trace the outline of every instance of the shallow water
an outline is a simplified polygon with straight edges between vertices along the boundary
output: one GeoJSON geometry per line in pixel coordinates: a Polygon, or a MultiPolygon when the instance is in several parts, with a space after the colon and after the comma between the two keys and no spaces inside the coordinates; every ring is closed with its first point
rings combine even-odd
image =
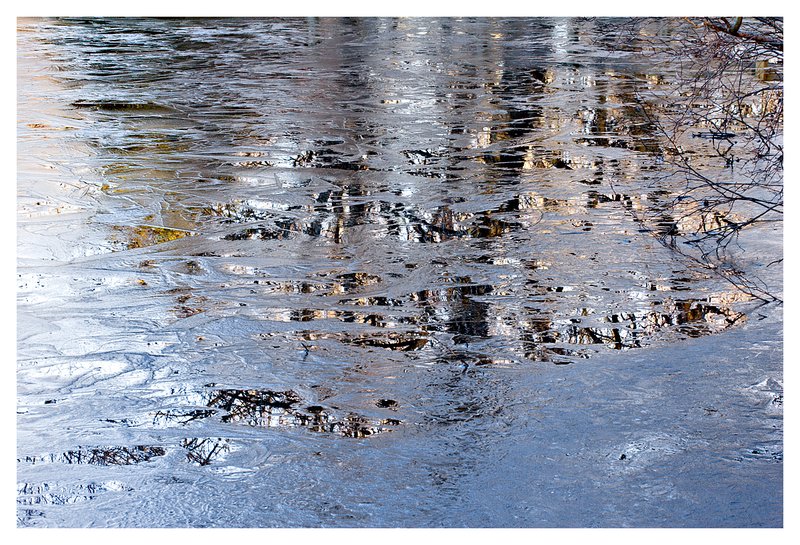
{"type": "MultiPolygon", "coordinates": [[[[595,36],[613,34],[615,22],[556,19],[365,19],[197,20],[20,20],[18,27],[18,524],[41,526],[776,526],[782,521],[782,394],[780,309],[761,313],[729,284],[681,261],[637,223],[638,211],[658,211],[667,198],[663,142],[638,107],[637,96],[673,82],[678,67],[595,36]],[[716,503],[698,485],[714,482],[716,503]]],[[[780,255],[780,231],[761,234],[761,245],[780,255]]]]}

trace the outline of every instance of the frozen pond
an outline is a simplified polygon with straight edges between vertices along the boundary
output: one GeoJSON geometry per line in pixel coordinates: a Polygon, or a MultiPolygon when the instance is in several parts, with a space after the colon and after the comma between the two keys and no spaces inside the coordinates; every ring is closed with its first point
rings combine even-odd
{"type": "MultiPolygon", "coordinates": [[[[680,67],[614,42],[614,22],[558,19],[31,20],[18,22],[17,519],[20,526],[67,527],[348,527],[781,526],[783,522],[782,307],[760,304],[661,245],[637,220],[659,214],[673,189],[663,183],[665,142],[638,106],[641,97],[670,86],[680,67]]],[[[782,290],[781,270],[763,265],[782,257],[780,225],[743,238],[742,267],[782,290]]],[[[713,156],[700,137],[693,143],[699,156],[713,156]]]]}

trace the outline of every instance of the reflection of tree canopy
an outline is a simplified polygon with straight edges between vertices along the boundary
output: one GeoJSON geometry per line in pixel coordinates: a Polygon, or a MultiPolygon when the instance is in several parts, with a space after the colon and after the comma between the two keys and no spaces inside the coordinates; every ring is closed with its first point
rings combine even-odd
{"type": "MultiPolygon", "coordinates": [[[[184,112],[150,101],[78,101],[74,106],[98,117],[101,137],[91,142],[107,156],[106,173],[115,189],[147,173],[164,204],[160,218],[164,225],[128,229],[148,243],[169,242],[186,233],[202,235],[181,241],[190,249],[199,240],[212,243],[215,257],[260,255],[278,247],[301,251],[310,238],[335,252],[355,252],[381,243],[417,252],[416,244],[430,245],[443,254],[455,246],[453,265],[503,263],[503,251],[513,246],[539,251],[538,238],[550,233],[588,234],[577,243],[605,247],[609,209],[620,208],[623,218],[646,216],[658,237],[688,236],[725,230],[732,216],[698,206],[699,198],[673,205],[675,194],[661,187],[640,194],[641,178],[659,174],[661,162],[678,148],[665,141],[652,110],[640,107],[642,92],[663,93],[681,86],[658,57],[639,64],[648,34],[637,31],[652,20],[580,20],[558,21],[575,38],[597,41],[597,50],[574,59],[561,57],[529,33],[534,29],[552,30],[553,21],[496,22],[524,48],[499,48],[444,73],[410,70],[401,75],[379,55],[340,58],[335,51],[279,44],[281,54],[319,53],[333,58],[313,59],[293,77],[312,77],[335,70],[335,77],[313,82],[314,91],[293,96],[270,92],[282,110],[309,113],[290,117],[267,115],[260,102],[265,95],[229,89],[220,83],[238,72],[225,62],[210,67],[210,86],[196,89],[213,108],[187,106],[184,112]],[[434,99],[423,111],[435,129],[417,127],[420,111],[405,108],[414,101],[382,86],[378,76],[388,70],[392,77],[409,78],[434,99]],[[341,125],[321,133],[302,124],[319,114],[319,107],[342,111],[341,125]],[[168,152],[184,152],[213,149],[189,169],[168,162],[168,152]],[[198,134],[197,142],[170,124],[188,116],[198,134]],[[638,28],[623,45],[613,40],[627,24],[638,28]],[[204,119],[226,120],[236,121],[206,132],[204,119]],[[619,191],[615,184],[635,179],[637,191],[619,191]],[[165,126],[142,131],[144,121],[165,126]],[[354,88],[365,101],[351,104],[354,88]],[[625,53],[606,60],[604,52],[625,53]]],[[[354,349],[385,348],[415,354],[432,348],[435,333],[461,347],[498,336],[496,324],[504,321],[504,334],[526,347],[520,354],[537,361],[568,354],[583,358],[588,352],[573,345],[601,345],[619,349],[646,345],[646,336],[685,324],[667,318],[654,297],[650,310],[618,308],[602,292],[595,312],[621,322],[571,322],[561,303],[570,297],[561,281],[531,274],[536,256],[527,256],[514,264],[508,276],[527,276],[525,286],[512,293],[520,301],[542,303],[537,315],[504,302],[495,280],[460,281],[460,285],[440,287],[437,269],[426,285],[398,290],[384,271],[342,271],[290,279],[291,273],[252,278],[251,294],[288,296],[279,316],[269,307],[262,317],[301,322],[325,320],[370,326],[354,334],[325,333],[354,349]]],[[[750,61],[765,52],[783,55],[775,39],[783,22],[769,19],[707,20],[694,33],[683,30],[690,46],[700,48],[709,32],[722,37],[712,68],[734,65],[723,44],[746,43],[750,61]],[[771,37],[761,41],[755,29],[771,37]]],[[[204,296],[188,290],[175,293],[175,315],[185,318],[207,311],[204,296]]],[[[780,85],[780,66],[769,62],[755,79],[769,86],[780,85]]],[[[251,74],[251,84],[276,91],[274,79],[261,71],[251,74]]],[[[263,403],[264,418],[280,424],[284,407],[263,403]]],[[[716,330],[697,319],[678,331],[687,334],[716,330]]],[[[185,64],[176,79],[194,85],[194,69],[185,64]]],[[[199,285],[205,277],[202,264],[185,269],[199,285]]],[[[341,33],[340,23],[329,20],[323,32],[341,33]]],[[[572,267],[559,261],[560,247],[549,260],[553,267],[572,267]]],[[[684,29],[680,20],[662,20],[658,23],[684,29]]],[[[168,44],[177,38],[171,27],[163,32],[168,44]]],[[[364,20],[358,39],[373,40],[361,33],[374,23],[364,20]]],[[[740,114],[755,115],[750,98],[740,114]]],[[[263,59],[261,51],[251,59],[264,71],[263,59]]],[[[480,274],[495,275],[491,267],[484,267],[480,274]]],[[[190,31],[201,22],[184,22],[190,31]]],[[[458,21],[466,30],[476,23],[458,21]]],[[[235,404],[228,418],[238,418],[235,404]]],[[[255,53],[243,45],[243,56],[255,53]]],[[[694,138],[716,144],[723,140],[694,138]]]]}
{"type": "Polygon", "coordinates": [[[336,418],[331,410],[317,405],[302,408],[298,407],[302,399],[294,391],[246,390],[227,389],[210,392],[208,405],[225,410],[228,414],[222,417],[222,422],[233,423],[241,423],[256,427],[303,427],[311,431],[337,434],[346,437],[360,438],[391,430],[385,426],[399,426],[400,421],[393,419],[374,421],[354,413],[350,413],[341,418],[336,418]]]}
{"type": "Polygon", "coordinates": [[[131,465],[150,460],[155,457],[165,456],[166,452],[165,448],[158,446],[142,446],[127,447],[110,447],[80,448],[59,454],[52,454],[41,457],[26,457],[25,460],[33,463],[45,461],[72,464],[111,465],[131,465]]]}
{"type": "Polygon", "coordinates": [[[188,451],[186,455],[188,461],[200,465],[208,465],[230,451],[230,447],[229,440],[225,439],[197,438],[188,438],[181,441],[181,446],[188,451]]]}

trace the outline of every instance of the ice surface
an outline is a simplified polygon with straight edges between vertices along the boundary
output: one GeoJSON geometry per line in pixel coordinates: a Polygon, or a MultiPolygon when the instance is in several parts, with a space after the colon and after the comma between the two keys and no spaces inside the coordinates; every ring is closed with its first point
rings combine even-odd
{"type": "MultiPolygon", "coordinates": [[[[17,434],[18,525],[52,527],[367,527],[782,526],[782,311],[779,305],[760,306],[708,271],[685,262],[641,229],[636,211],[658,211],[666,200],[659,137],[634,108],[637,84],[670,80],[678,68],[589,40],[612,23],[586,20],[186,20],[21,20],[18,35],[18,286],[17,434]]],[[[780,228],[764,228],[741,240],[742,265],[780,293],[782,245],[780,228]]]]}

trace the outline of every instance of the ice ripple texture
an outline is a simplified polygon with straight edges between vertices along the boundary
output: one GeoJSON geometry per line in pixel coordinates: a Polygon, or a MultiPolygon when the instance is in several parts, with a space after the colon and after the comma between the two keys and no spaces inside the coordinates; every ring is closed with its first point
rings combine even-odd
{"type": "Polygon", "coordinates": [[[782,346],[780,309],[759,320],[730,286],[683,263],[640,228],[632,211],[660,207],[670,192],[656,183],[662,173],[659,135],[636,112],[637,86],[667,85],[678,68],[591,38],[614,31],[614,21],[550,19],[203,19],[35,19],[18,21],[18,200],[17,523],[23,527],[393,527],[778,526],[782,525],[782,346]]]}

